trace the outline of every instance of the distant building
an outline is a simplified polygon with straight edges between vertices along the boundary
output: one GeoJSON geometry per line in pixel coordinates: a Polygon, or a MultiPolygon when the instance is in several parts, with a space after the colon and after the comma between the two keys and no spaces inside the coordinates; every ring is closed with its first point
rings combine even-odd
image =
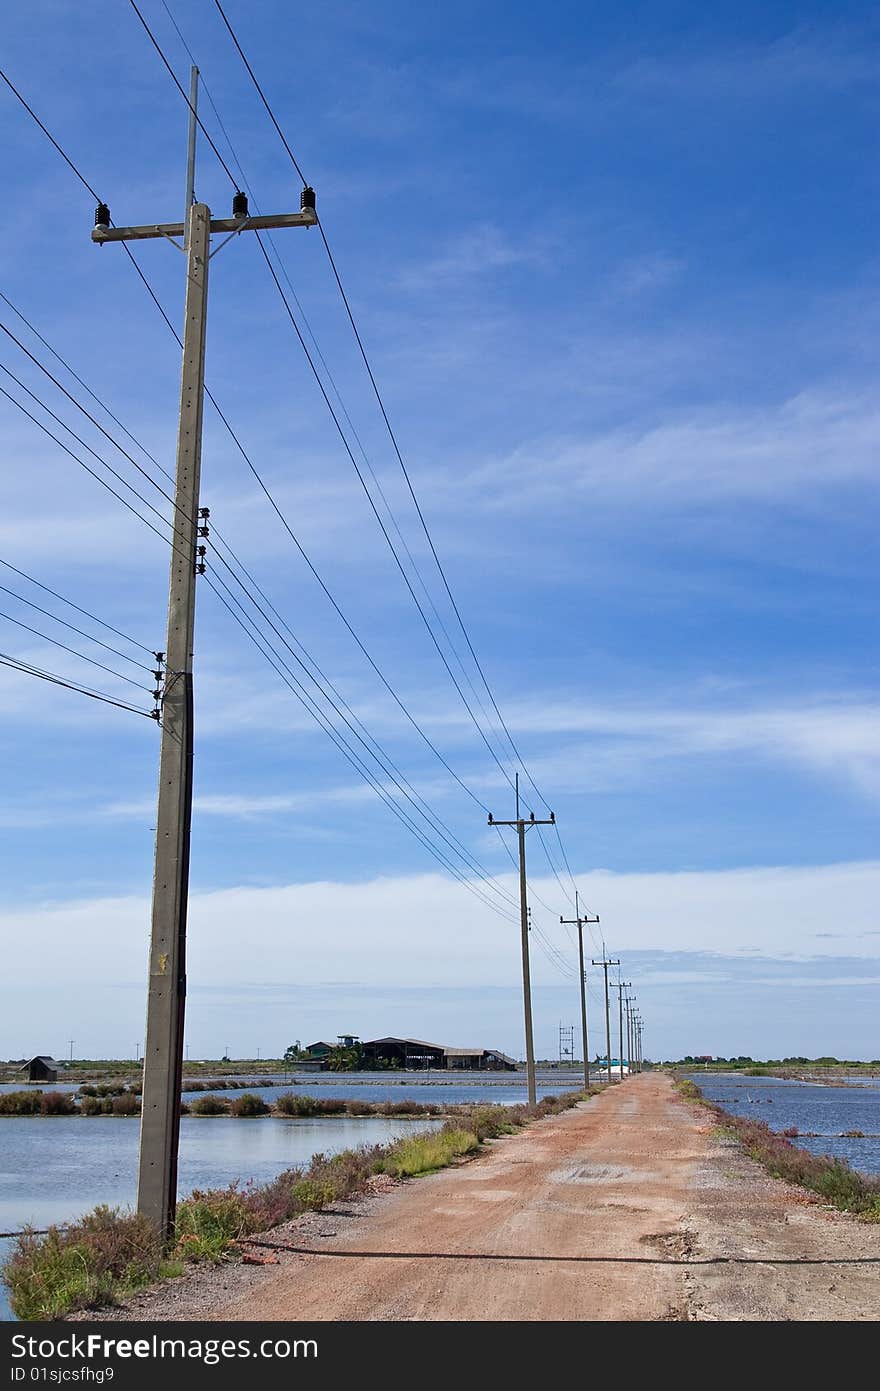
{"type": "Polygon", "coordinates": [[[378,1061],[395,1064],[404,1068],[438,1069],[444,1066],[444,1047],[420,1040],[387,1037],[365,1042],[363,1046],[364,1061],[378,1061]]]}
{"type": "Polygon", "coordinates": [[[463,1069],[468,1070],[515,1070],[516,1066],[515,1060],[497,1050],[490,1049],[444,1048],[445,1067],[451,1070],[463,1069]]]}
{"type": "Polygon", "coordinates": [[[318,1041],[307,1046],[304,1053],[310,1058],[316,1060],[324,1060],[339,1045],[325,1041],[318,1041]]]}
{"type": "Polygon", "coordinates": [[[452,1048],[420,1040],[389,1037],[365,1042],[363,1046],[364,1061],[395,1063],[400,1067],[412,1069],[463,1070],[515,1070],[516,1064],[514,1060],[498,1050],[474,1048],[452,1048]]]}
{"type": "Polygon", "coordinates": [[[63,1065],[47,1055],[37,1055],[24,1064],[18,1071],[27,1073],[28,1081],[51,1082],[57,1081],[59,1071],[63,1070],[63,1065]]]}

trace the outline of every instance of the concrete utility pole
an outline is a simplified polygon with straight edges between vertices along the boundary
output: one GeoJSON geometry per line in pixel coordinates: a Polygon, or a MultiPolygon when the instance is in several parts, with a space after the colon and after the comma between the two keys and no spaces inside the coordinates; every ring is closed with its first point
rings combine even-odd
{"type": "Polygon", "coordinates": [[[578,893],[576,889],[575,894],[575,904],[576,916],[574,920],[566,920],[560,916],[560,924],[577,925],[578,934],[580,996],[582,1028],[582,1039],[585,1089],[590,1089],[587,1012],[586,997],[586,983],[583,948],[583,926],[588,923],[599,923],[599,916],[592,917],[579,915],[578,893]]]}
{"type": "MultiPolygon", "coordinates": [[[[246,230],[316,225],[314,191],[303,189],[300,213],[249,217],[246,195],[236,191],[230,219],[213,219],[208,205],[194,200],[196,113],[191,99],[187,175],[186,222],[112,228],[108,205],[98,204],[91,240],[98,243],[152,239],[168,240],[186,255],[185,315],[164,683],[161,708],[161,742],[152,917],[137,1208],[167,1234],[172,1232],[175,1215],[186,979],[185,958],[192,795],[193,729],[193,659],[196,576],[200,566],[199,535],[207,534],[199,500],[209,260],[225,243],[210,251],[211,233],[224,233],[226,241],[246,230]]],[[[191,90],[194,99],[197,89],[197,72],[193,69],[191,90]]]]}
{"type": "Polygon", "coordinates": [[[606,1029],[606,1052],[607,1080],[610,1085],[612,1078],[610,1039],[610,1016],[608,970],[609,966],[619,966],[619,960],[610,960],[605,958],[603,950],[603,959],[599,961],[592,959],[592,964],[596,966],[602,966],[604,970],[605,1007],[606,1029]]]}
{"type": "Polygon", "coordinates": [[[511,821],[496,821],[490,812],[487,820],[490,826],[515,826],[518,834],[521,922],[523,983],[528,1099],[530,1105],[536,1105],[535,1064],[532,1021],[528,931],[529,933],[525,847],[525,835],[528,828],[535,825],[555,824],[555,815],[551,812],[549,820],[538,821],[532,812],[527,820],[520,816],[519,779],[516,773],[515,787],[516,797],[516,818],[511,821]]]}
{"type": "Polygon", "coordinates": [[[633,1073],[633,1020],[634,1012],[633,1008],[636,998],[635,996],[627,996],[625,1004],[627,1019],[627,1056],[630,1072],[633,1073]]]}
{"type": "Polygon", "coordinates": [[[619,1059],[620,1075],[621,1082],[624,1076],[623,1066],[624,1046],[623,1017],[623,990],[629,988],[632,983],[619,980],[612,985],[619,990],[619,1049],[620,1055],[619,1059]]]}

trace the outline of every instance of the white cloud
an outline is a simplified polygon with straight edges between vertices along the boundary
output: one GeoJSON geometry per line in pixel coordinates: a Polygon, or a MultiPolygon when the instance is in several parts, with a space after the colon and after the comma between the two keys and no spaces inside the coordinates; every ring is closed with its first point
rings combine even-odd
{"type": "Polygon", "coordinates": [[[713,407],[667,416],[667,423],[620,429],[590,437],[535,441],[517,448],[508,457],[471,471],[469,488],[487,510],[519,512],[533,509],[621,503],[638,508],[744,501],[766,502],[782,497],[797,506],[824,489],[873,479],[875,443],[880,423],[880,410],[870,395],[837,394],[815,389],[803,391],[771,407],[737,409],[713,407]]]}
{"type": "MultiPolygon", "coordinates": [[[[464,1023],[457,1013],[458,1031],[478,1030],[480,992],[510,990],[505,1038],[518,1038],[519,935],[517,925],[495,917],[451,881],[435,874],[347,883],[322,882],[193,894],[190,901],[188,972],[190,992],[227,991],[237,1030],[260,1030],[259,992],[270,988],[293,1005],[307,987],[313,1000],[349,984],[366,1011],[372,999],[399,991],[466,988],[473,1004],[464,1023]],[[245,1017],[235,1005],[236,996],[249,1001],[245,1017]]],[[[606,871],[576,874],[585,899],[602,917],[601,929],[615,956],[647,951],[684,954],[669,965],[686,972],[688,952],[752,960],[785,959],[787,976],[799,977],[791,962],[852,957],[880,959],[877,906],[880,901],[880,861],[848,864],[692,873],[617,874],[606,871]],[[831,923],[836,931],[833,941],[821,936],[831,923]]],[[[58,989],[67,991],[72,1015],[79,995],[109,1000],[107,1022],[96,1016],[87,1021],[95,1050],[109,1042],[101,1029],[116,1029],[119,1016],[130,1020],[132,1000],[143,991],[149,926],[149,899],[127,896],[2,910],[0,932],[6,944],[0,1054],[17,1055],[26,1039],[54,1036],[58,989]]],[[[535,989],[553,989],[561,979],[533,945],[535,989]]],[[[572,960],[572,947],[548,915],[536,909],[536,921],[572,960]]],[[[552,905],[559,899],[554,882],[535,879],[533,888],[552,905]]],[[[501,879],[514,892],[514,874],[501,879]]],[[[450,1013],[446,1033],[457,1032],[450,1013]]]]}

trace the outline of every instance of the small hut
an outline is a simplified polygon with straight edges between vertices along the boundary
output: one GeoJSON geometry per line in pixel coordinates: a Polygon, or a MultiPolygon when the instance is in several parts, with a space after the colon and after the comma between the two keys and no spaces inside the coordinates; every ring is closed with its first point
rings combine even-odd
{"type": "Polygon", "coordinates": [[[19,1070],[22,1073],[27,1073],[27,1080],[33,1082],[56,1082],[62,1066],[50,1056],[44,1055],[37,1055],[24,1064],[19,1070]]]}

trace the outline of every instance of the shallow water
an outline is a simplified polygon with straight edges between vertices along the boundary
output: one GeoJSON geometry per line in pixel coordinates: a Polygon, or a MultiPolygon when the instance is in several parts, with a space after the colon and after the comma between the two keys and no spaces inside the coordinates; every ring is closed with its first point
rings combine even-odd
{"type": "Polygon", "coordinates": [[[815,1154],[825,1154],[847,1161],[855,1168],[871,1174],[880,1174],[880,1079],[859,1079],[859,1086],[830,1086],[817,1082],[792,1081],[771,1077],[746,1077],[739,1073],[694,1073],[688,1075],[701,1089],[707,1099],[716,1102],[734,1115],[762,1121],[777,1133],[794,1126],[802,1133],[792,1139],[792,1143],[815,1154]],[[842,1131],[861,1130],[865,1138],[847,1138],[842,1131]],[[809,1131],[816,1132],[815,1138],[804,1135],[809,1131]]]}
{"type": "MultiPolygon", "coordinates": [[[[76,1218],[100,1203],[128,1206],[135,1200],[139,1126],[136,1118],[104,1117],[0,1117],[0,1231],[17,1230],[27,1224],[40,1228],[76,1218]]],[[[385,1143],[397,1136],[438,1123],[423,1119],[330,1117],[321,1119],[268,1117],[240,1120],[221,1117],[182,1117],[178,1190],[182,1197],[196,1188],[222,1186],[236,1179],[266,1181],[292,1165],[305,1162],[317,1151],[330,1153],[364,1144],[385,1143]]],[[[5,1288],[0,1285],[0,1319],[11,1319],[5,1288]]],[[[0,1239],[0,1263],[7,1258],[14,1241],[0,1239]]]]}

